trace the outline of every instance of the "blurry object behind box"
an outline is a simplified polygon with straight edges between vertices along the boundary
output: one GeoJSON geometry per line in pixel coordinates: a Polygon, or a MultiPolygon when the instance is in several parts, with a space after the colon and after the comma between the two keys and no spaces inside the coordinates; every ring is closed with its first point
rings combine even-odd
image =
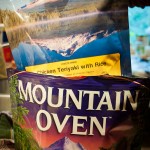
{"type": "Polygon", "coordinates": [[[150,6],[148,6],[143,8],[137,7],[129,8],[129,19],[130,33],[130,37],[131,55],[131,61],[132,71],[133,75],[140,76],[150,76],[150,20],[150,10],[149,12],[150,6]]]}
{"type": "MultiPolygon", "coordinates": [[[[2,79],[2,78],[6,78],[6,69],[5,68],[6,66],[5,66],[5,60],[4,60],[3,50],[2,49],[3,36],[2,36],[3,35],[3,29],[4,29],[4,27],[3,24],[0,24],[0,79],[2,79]]],[[[1,19],[0,20],[1,21],[1,19]]],[[[1,17],[0,17],[1,18],[1,17]]]]}
{"type": "Polygon", "coordinates": [[[6,78],[7,75],[6,74],[5,63],[3,54],[2,49],[1,47],[0,49],[0,79],[5,78],[6,78]]]}
{"type": "Polygon", "coordinates": [[[2,22],[1,18],[0,21],[0,78],[7,78],[6,71],[7,68],[15,68],[15,64],[13,58],[9,44],[5,30],[4,25],[2,22]]]}

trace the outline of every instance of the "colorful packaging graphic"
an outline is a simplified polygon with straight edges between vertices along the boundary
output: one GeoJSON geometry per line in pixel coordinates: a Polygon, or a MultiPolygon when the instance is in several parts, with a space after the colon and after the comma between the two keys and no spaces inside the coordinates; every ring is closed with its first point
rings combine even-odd
{"type": "Polygon", "coordinates": [[[12,99],[12,111],[14,126],[16,150],[57,150],[55,149],[64,150],[124,150],[140,150],[142,142],[142,138],[144,126],[145,113],[148,108],[150,97],[150,90],[148,86],[150,82],[150,80],[145,78],[145,79],[136,78],[136,79],[121,77],[106,76],[94,77],[90,77],[72,80],[67,78],[42,75],[25,72],[17,72],[14,74],[15,70],[9,70],[8,75],[12,75],[9,79],[11,99],[12,99]]]}
{"type": "MultiPolygon", "coordinates": [[[[120,54],[121,75],[129,75],[131,72],[130,51],[129,49],[128,16],[128,1],[120,0],[122,1],[114,0],[115,1],[107,0],[91,0],[79,0],[35,0],[30,1],[28,0],[21,1],[15,0],[9,0],[10,5],[4,5],[1,6],[1,14],[6,28],[7,34],[11,47],[13,56],[17,65],[17,69],[21,70],[25,70],[25,67],[60,61],[70,60],[90,57],[106,55],[118,53],[120,54]]],[[[4,0],[1,1],[5,4],[4,0]]],[[[114,60],[111,57],[110,60],[114,60]]]]}

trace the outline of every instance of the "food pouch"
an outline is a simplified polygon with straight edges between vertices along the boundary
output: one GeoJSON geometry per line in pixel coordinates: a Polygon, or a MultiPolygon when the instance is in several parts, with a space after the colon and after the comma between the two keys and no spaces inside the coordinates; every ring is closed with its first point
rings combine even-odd
{"type": "MultiPolygon", "coordinates": [[[[119,75],[129,75],[131,71],[129,43],[128,24],[128,1],[108,0],[59,0],[25,0],[21,1],[17,0],[0,0],[4,3],[0,7],[7,34],[12,51],[13,56],[17,66],[17,69],[21,70],[25,70],[25,67],[38,65],[61,61],[78,59],[83,58],[87,58],[97,56],[108,55],[108,58],[105,60],[113,60],[115,63],[111,64],[113,68],[114,64],[119,62],[120,66],[121,66],[119,75]],[[116,56],[111,57],[109,54],[115,54],[120,55],[119,60],[116,61],[116,56]],[[7,1],[7,6],[5,5],[7,1]]],[[[46,69],[42,70],[43,67],[41,65],[41,70],[37,70],[42,73],[46,72],[46,69]]],[[[81,62],[77,61],[76,66],[81,62]]],[[[104,75],[106,73],[105,68],[104,70],[104,75]]],[[[90,62],[90,59],[85,61],[90,62]]],[[[101,68],[96,69],[101,71],[101,68]]],[[[33,68],[31,71],[35,69],[33,68]]]]}
{"type": "Polygon", "coordinates": [[[148,86],[150,82],[149,79],[117,77],[118,76],[106,76],[92,77],[76,78],[72,79],[61,77],[52,76],[35,74],[27,72],[17,72],[14,74],[15,70],[9,70],[8,74],[9,76],[10,92],[12,103],[12,111],[14,126],[16,150],[57,150],[55,149],[64,150],[140,150],[141,148],[143,134],[143,130],[145,125],[145,115],[147,111],[150,98],[150,90],[148,86]]]}

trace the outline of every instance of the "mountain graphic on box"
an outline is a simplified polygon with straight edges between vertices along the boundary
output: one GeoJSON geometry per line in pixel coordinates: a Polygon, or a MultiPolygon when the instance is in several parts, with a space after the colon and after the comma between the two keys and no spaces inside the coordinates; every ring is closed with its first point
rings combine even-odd
{"type": "Polygon", "coordinates": [[[67,137],[65,137],[57,141],[51,145],[47,148],[43,149],[46,150],[86,150],[80,143],[76,143],[72,141],[67,137]]]}

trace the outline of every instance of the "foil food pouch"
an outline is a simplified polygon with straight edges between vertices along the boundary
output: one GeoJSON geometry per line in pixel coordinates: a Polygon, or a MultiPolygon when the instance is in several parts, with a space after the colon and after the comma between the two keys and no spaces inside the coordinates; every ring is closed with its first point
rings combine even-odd
{"type": "Polygon", "coordinates": [[[150,98],[150,90],[148,86],[150,82],[149,79],[117,77],[111,76],[87,77],[76,79],[77,78],[71,79],[61,77],[42,75],[25,72],[17,72],[14,74],[15,70],[9,70],[8,74],[9,76],[10,92],[12,103],[12,111],[14,126],[16,150],[57,150],[55,149],[64,150],[131,150],[141,150],[143,132],[145,124],[145,115],[147,111],[150,98]]]}
{"type": "MultiPolygon", "coordinates": [[[[87,58],[86,62],[90,62],[89,56],[90,58],[91,56],[93,60],[95,56],[100,56],[107,55],[106,68],[109,66],[111,68],[118,68],[119,71],[114,70],[113,75],[128,75],[131,73],[130,54],[129,46],[128,21],[128,1],[95,0],[79,0],[81,1],[73,0],[30,0],[32,1],[26,0],[22,1],[14,0],[7,1],[7,7],[6,5],[6,1],[2,0],[3,4],[1,7],[1,12],[6,29],[9,41],[16,64],[18,70],[25,70],[26,67],[50,63],[49,69],[50,68],[55,65],[51,62],[56,62],[83,58],[87,58]],[[111,54],[116,54],[116,56],[111,57],[111,54]],[[114,62],[109,64],[109,60],[114,62]],[[115,66],[116,63],[120,65],[115,66]]],[[[38,72],[48,74],[46,68],[42,66],[37,69],[32,68],[28,70],[30,71],[38,72]]],[[[113,72],[111,69],[97,68],[93,66],[95,70],[103,70],[101,74],[109,74],[109,72],[113,72]]],[[[98,62],[103,63],[100,57],[98,62]]],[[[77,60],[76,65],[81,64],[77,60]]]]}

